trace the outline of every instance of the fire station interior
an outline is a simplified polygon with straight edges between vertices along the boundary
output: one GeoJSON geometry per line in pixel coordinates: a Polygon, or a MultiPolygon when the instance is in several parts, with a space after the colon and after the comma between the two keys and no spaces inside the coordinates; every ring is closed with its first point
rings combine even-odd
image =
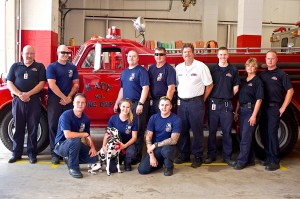
{"type": "MultiPolygon", "coordinates": [[[[4,106],[11,103],[12,97],[5,97],[1,90],[7,89],[5,78],[13,63],[21,61],[22,48],[26,45],[32,45],[35,50],[35,59],[46,66],[57,60],[57,48],[61,43],[66,45],[75,53],[83,43],[93,38],[117,38],[132,40],[142,44],[150,51],[159,46],[165,47],[169,53],[180,54],[180,47],[184,43],[192,43],[198,52],[206,56],[215,55],[215,64],[218,60],[216,53],[218,47],[224,46],[230,49],[230,53],[236,53],[242,48],[246,55],[249,48],[255,48],[254,53],[265,53],[270,49],[286,54],[299,53],[298,57],[292,56],[296,63],[291,63],[290,73],[300,70],[300,0],[222,0],[109,0],[2,0],[0,4],[0,72],[1,76],[0,87],[0,131],[4,130],[4,106]]],[[[174,164],[174,175],[165,177],[163,168],[146,175],[141,175],[137,170],[139,163],[132,165],[132,171],[127,172],[121,164],[122,173],[114,173],[110,176],[106,175],[105,164],[97,174],[88,173],[88,164],[81,164],[80,169],[83,175],[81,179],[72,178],[63,160],[57,165],[51,163],[50,147],[46,146],[37,156],[37,163],[31,165],[25,151],[22,159],[12,164],[8,162],[12,155],[11,148],[7,147],[7,139],[12,139],[13,127],[7,127],[12,129],[12,135],[5,138],[1,132],[0,153],[0,199],[27,198],[163,198],[252,198],[292,198],[300,198],[300,140],[292,140],[293,146],[281,157],[279,170],[266,171],[261,161],[261,156],[256,156],[255,165],[241,170],[235,170],[222,161],[222,132],[219,128],[217,135],[217,160],[209,165],[204,163],[198,168],[191,167],[191,163],[174,164]]],[[[112,48],[112,52],[103,52],[100,69],[120,71],[114,75],[118,75],[126,61],[122,55],[122,48],[112,48]],[[112,53],[115,59],[110,60],[112,53]]],[[[90,50],[80,68],[96,75],[94,64],[95,50],[90,50]]],[[[92,127],[91,133],[96,149],[101,150],[104,134],[104,128],[92,127]]],[[[233,128],[233,161],[237,158],[239,151],[239,138],[233,128]]],[[[209,128],[204,128],[204,149],[203,160],[206,156],[209,128]]],[[[296,133],[292,139],[298,139],[300,121],[294,119],[296,133]]],[[[290,74],[297,85],[300,75],[290,74]]],[[[299,96],[298,88],[294,85],[295,97],[299,96]]],[[[147,61],[147,65],[155,63],[154,58],[147,61]]],[[[294,100],[295,107],[300,107],[300,103],[294,100]]],[[[26,133],[24,147],[26,147],[27,134],[26,133]]],[[[286,122],[281,122],[283,130],[286,122]]],[[[5,107],[6,113],[11,110],[5,107]]],[[[278,136],[283,134],[279,129],[278,136]]],[[[194,136],[191,130],[191,141],[194,136]]],[[[147,152],[145,146],[143,154],[147,152]]]]}

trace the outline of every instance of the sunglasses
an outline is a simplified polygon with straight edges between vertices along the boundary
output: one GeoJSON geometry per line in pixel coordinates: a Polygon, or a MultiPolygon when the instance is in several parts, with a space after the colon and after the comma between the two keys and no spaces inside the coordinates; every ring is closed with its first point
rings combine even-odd
{"type": "Polygon", "coordinates": [[[167,54],[163,53],[154,53],[155,56],[165,56],[167,54]]]}
{"type": "Polygon", "coordinates": [[[166,96],[163,96],[159,99],[162,100],[169,100],[170,102],[170,98],[166,96]]]}
{"type": "Polygon", "coordinates": [[[61,54],[65,55],[66,54],[70,55],[71,53],[72,52],[64,51],[60,51],[61,54]]]}

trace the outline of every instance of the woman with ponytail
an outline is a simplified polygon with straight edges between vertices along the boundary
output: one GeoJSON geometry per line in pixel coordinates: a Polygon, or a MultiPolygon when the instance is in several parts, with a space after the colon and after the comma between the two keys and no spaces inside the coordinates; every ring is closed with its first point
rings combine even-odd
{"type": "MultiPolygon", "coordinates": [[[[120,113],[113,115],[110,119],[108,123],[108,127],[113,127],[117,129],[118,129],[122,142],[120,146],[122,151],[123,148],[125,152],[125,154],[120,153],[120,160],[124,159],[125,171],[130,171],[132,170],[131,166],[132,160],[136,158],[136,149],[135,144],[134,144],[137,138],[137,131],[138,129],[137,124],[134,118],[133,119],[133,114],[131,110],[132,104],[132,102],[128,99],[122,99],[119,104],[120,113]]],[[[107,153],[107,147],[106,149],[107,140],[107,136],[104,136],[103,145],[104,152],[107,153]]]]}

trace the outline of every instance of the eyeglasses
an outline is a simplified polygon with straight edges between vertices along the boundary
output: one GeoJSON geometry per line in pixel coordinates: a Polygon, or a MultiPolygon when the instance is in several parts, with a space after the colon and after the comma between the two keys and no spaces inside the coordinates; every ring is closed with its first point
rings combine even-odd
{"type": "Polygon", "coordinates": [[[64,54],[70,55],[71,53],[72,52],[64,51],[60,51],[61,54],[66,55],[64,54]]]}
{"type": "Polygon", "coordinates": [[[154,53],[155,56],[165,56],[167,54],[163,53],[154,53]]]}

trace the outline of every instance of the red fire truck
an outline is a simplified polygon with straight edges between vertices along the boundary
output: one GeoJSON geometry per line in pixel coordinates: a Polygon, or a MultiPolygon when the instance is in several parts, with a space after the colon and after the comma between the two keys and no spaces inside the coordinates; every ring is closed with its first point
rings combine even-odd
{"type": "MultiPolygon", "coordinates": [[[[108,120],[113,113],[113,108],[120,86],[120,74],[128,65],[126,58],[127,53],[134,48],[139,54],[139,64],[146,68],[155,62],[153,55],[154,51],[132,40],[111,38],[94,38],[84,43],[78,50],[72,61],[78,68],[80,83],[79,92],[85,93],[87,97],[87,105],[86,112],[90,118],[92,127],[102,128],[106,127],[108,120]]],[[[295,93],[291,103],[286,110],[281,119],[278,135],[281,155],[284,156],[292,150],[298,138],[298,128],[300,120],[300,94],[297,90],[300,84],[300,48],[285,47],[283,51],[279,50],[278,55],[279,61],[278,66],[289,74],[295,89],[295,93]]],[[[12,118],[11,108],[12,98],[10,93],[6,86],[2,81],[0,88],[0,137],[5,146],[12,151],[12,139],[14,132],[14,122],[12,118]]],[[[262,72],[265,61],[265,51],[261,52],[250,52],[252,49],[246,49],[242,53],[240,48],[237,52],[231,51],[229,61],[238,68],[241,76],[245,75],[244,64],[247,59],[254,56],[258,61],[260,66],[259,70],[262,72]]],[[[38,132],[38,151],[41,152],[47,147],[49,142],[48,137],[47,112],[45,104],[47,96],[47,91],[45,87],[43,98],[43,109],[38,132]]],[[[204,62],[209,66],[215,64],[218,60],[216,54],[207,49],[198,49],[195,58],[204,62]]],[[[183,61],[181,54],[175,50],[167,55],[167,62],[174,66],[183,61]]],[[[259,130],[255,132],[255,146],[257,155],[263,154],[263,146],[261,142],[259,130]]],[[[26,149],[26,141],[24,146],[26,149]]]]}

